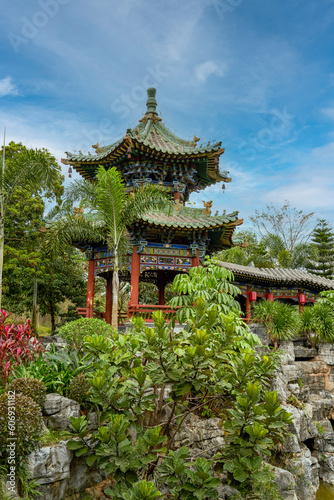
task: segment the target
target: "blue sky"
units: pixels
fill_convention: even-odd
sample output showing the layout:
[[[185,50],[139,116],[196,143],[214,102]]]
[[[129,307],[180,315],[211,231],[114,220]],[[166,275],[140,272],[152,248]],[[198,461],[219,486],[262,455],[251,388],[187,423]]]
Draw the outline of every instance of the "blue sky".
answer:
[[[98,0],[13,0],[7,2],[0,21],[0,128],[7,127],[7,140],[20,141],[29,146],[46,147],[60,160],[65,151],[90,150],[93,143],[108,144],[120,137],[145,113],[146,87],[157,87],[158,111],[171,130],[184,138],[200,137],[202,142],[221,139],[226,150],[220,162],[221,169],[230,171],[233,180],[222,195],[221,184],[193,196],[192,201],[202,204],[202,200],[214,200],[213,210],[239,211],[245,222],[251,213],[271,202],[282,205],[287,198],[293,206],[334,222],[334,0],[184,0]]]

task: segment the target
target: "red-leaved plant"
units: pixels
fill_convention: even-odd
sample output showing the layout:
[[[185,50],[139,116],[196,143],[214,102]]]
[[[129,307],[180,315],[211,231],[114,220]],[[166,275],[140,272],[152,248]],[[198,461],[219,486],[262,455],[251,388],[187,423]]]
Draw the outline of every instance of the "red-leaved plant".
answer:
[[[26,363],[32,359],[43,350],[43,345],[35,338],[29,319],[23,324],[8,323],[8,319],[10,315],[4,310],[0,310],[0,383],[7,385],[8,377],[11,369],[18,364]]]

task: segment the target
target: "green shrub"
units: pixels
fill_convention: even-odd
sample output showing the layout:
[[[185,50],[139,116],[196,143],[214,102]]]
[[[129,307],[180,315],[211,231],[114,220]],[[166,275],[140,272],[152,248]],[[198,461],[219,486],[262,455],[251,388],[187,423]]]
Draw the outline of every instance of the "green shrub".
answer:
[[[10,399],[10,393],[5,393],[0,396],[0,454],[7,459],[8,453],[7,447],[11,443],[15,442],[15,455],[18,460],[35,450],[40,440],[43,423],[41,410],[38,404],[29,397],[19,393],[15,395],[15,399]],[[16,437],[15,441],[10,440]]]
[[[107,337],[111,337],[117,332],[108,324],[104,320],[95,318],[81,318],[81,319],[68,323],[60,328],[58,333],[64,340],[70,348],[75,349],[79,351],[82,349],[85,336],[98,335],[102,335]]]
[[[299,325],[299,316],[297,308],[290,304],[281,302],[277,300],[272,302],[265,300],[260,300],[253,305],[253,312],[252,316],[254,320],[261,323],[266,328],[268,336],[273,343],[276,349],[281,341],[288,340],[298,333]]]
[[[72,379],[72,380],[69,385],[69,389],[68,393],[70,398],[75,400],[76,401],[81,404],[86,400],[88,392],[89,392],[90,384],[86,377],[83,373],[80,373],[76,378]]]
[[[23,378],[17,378],[12,381],[9,386],[9,390],[16,393],[20,393],[31,398],[41,407],[42,407],[46,397],[46,393],[47,389],[43,381],[30,377],[25,377]]]

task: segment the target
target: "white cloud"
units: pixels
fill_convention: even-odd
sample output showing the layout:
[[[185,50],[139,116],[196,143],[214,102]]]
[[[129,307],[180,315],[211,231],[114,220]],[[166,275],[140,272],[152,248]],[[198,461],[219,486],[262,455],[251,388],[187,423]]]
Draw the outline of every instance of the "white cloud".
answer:
[[[8,76],[0,80],[0,97],[2,97],[10,95],[18,95],[18,90],[16,86],[12,81],[12,77]]]
[[[307,161],[300,161],[298,166],[294,169],[289,171],[288,181],[276,188],[266,193],[263,199],[267,202],[282,203],[287,199],[294,205],[303,210],[314,210],[323,212],[327,212],[327,216],[333,213],[334,185],[334,173],[333,169],[334,159],[334,141],[323,146],[312,149],[308,154],[304,152]]]
[[[331,119],[334,119],[334,107],[329,107],[331,108],[326,108],[322,110],[323,114],[324,114]]]
[[[195,76],[200,83],[205,83],[208,78],[212,75],[220,76],[220,77],[225,75],[227,71],[227,65],[224,63],[219,63],[219,65],[214,61],[210,60],[196,66],[194,72],[195,72]]]

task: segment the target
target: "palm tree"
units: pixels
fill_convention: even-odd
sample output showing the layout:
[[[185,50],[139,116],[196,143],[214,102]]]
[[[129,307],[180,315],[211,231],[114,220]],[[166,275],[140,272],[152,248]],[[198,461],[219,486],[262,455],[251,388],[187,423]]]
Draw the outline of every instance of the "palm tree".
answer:
[[[7,210],[14,194],[19,187],[28,188],[32,193],[43,192],[49,197],[56,197],[58,202],[62,191],[62,183],[61,170],[57,163],[55,158],[45,149],[28,149],[20,143],[10,142],[7,147],[3,146],[1,155],[0,178],[0,309],[1,309],[3,265],[5,234],[5,225]]]
[[[97,182],[93,183],[83,180],[75,182],[67,192],[65,206],[78,200],[86,207],[90,208],[92,217],[83,216],[79,217],[72,214],[60,218],[50,229],[47,233],[47,247],[51,253],[59,253],[65,245],[84,241],[88,243],[107,243],[109,250],[113,253],[114,261],[112,287],[113,293],[112,316],[112,326],[117,329],[120,258],[127,253],[130,243],[128,228],[147,212],[154,210],[170,213],[172,204],[160,186],[150,185],[135,190],[129,195],[125,190],[125,186],[121,175],[115,167],[106,170],[101,165],[97,172]]]
[[[323,301],[317,301],[313,306],[305,307],[300,317],[300,333],[304,334],[310,343],[312,348],[316,347],[319,340],[322,340],[332,342],[334,338],[334,318],[333,309],[331,305]]]
[[[268,336],[274,344],[275,349],[277,349],[280,340],[287,340],[295,335],[298,331],[299,319],[299,315],[296,307],[289,304],[278,301],[273,302],[264,300],[254,303],[252,317],[257,321],[262,323],[267,330]]]

